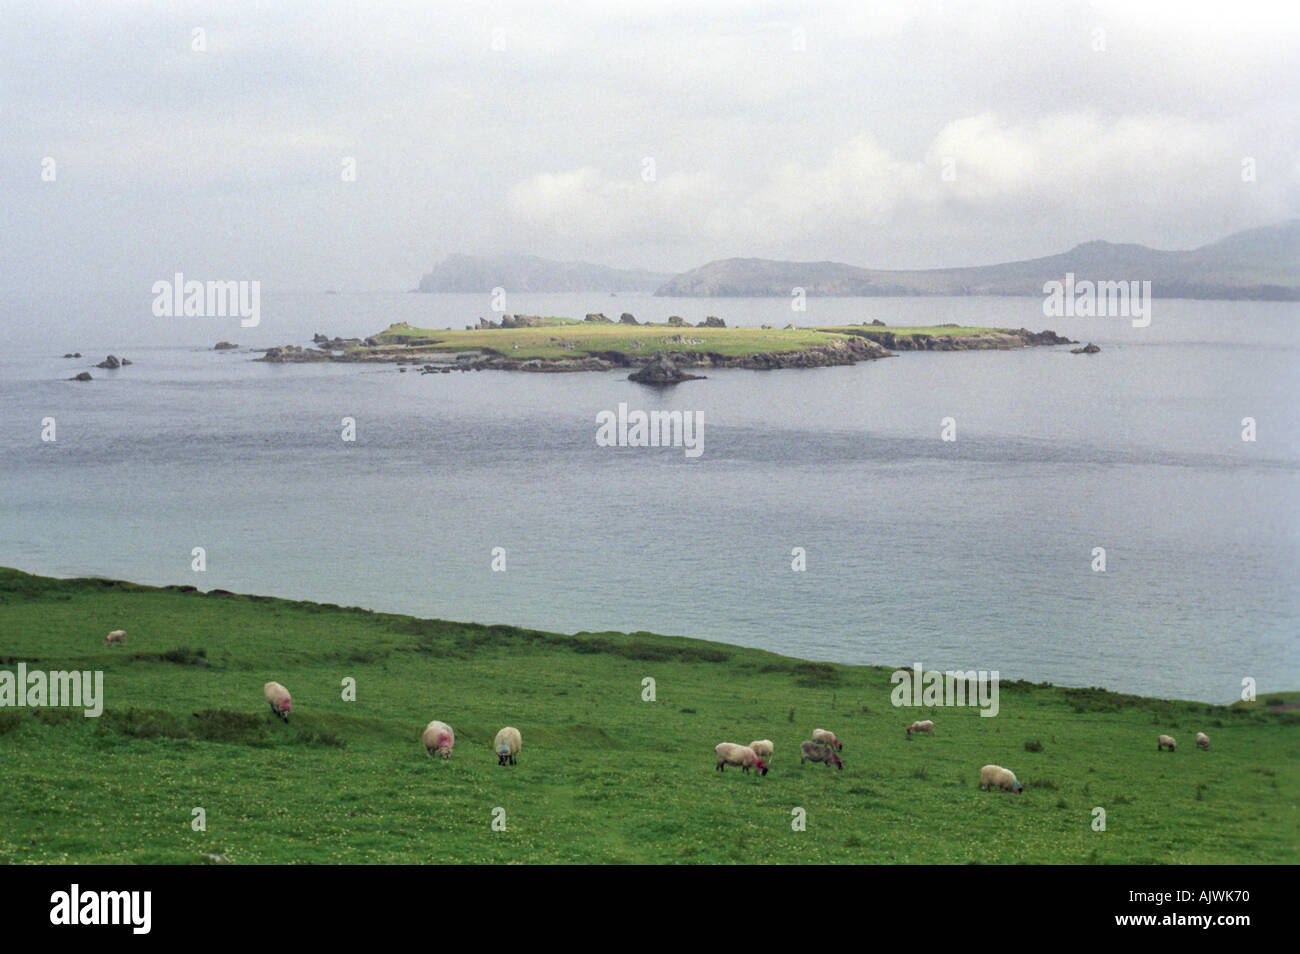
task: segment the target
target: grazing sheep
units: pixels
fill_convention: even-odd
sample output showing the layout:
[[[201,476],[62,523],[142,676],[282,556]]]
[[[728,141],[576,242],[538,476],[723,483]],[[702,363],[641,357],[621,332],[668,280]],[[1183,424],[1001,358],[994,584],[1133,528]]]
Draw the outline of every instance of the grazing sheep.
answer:
[[[438,720],[432,720],[427,726],[422,735],[423,745],[430,756],[436,751],[443,760],[450,759],[455,742],[454,733],[450,726]]]
[[[754,750],[755,754],[764,760],[770,762],[773,752],[773,745],[772,740],[757,740],[750,743],[749,747]]]
[[[818,728],[813,730],[812,737],[813,741],[821,744],[830,746],[837,751],[842,751],[843,746],[834,733],[828,730]]]
[[[126,638],[126,632],[122,630],[116,630],[109,633],[104,640],[105,645],[124,643]]]
[[[280,717],[284,722],[288,723],[292,704],[290,694],[285,687],[277,682],[272,681],[264,684],[264,696],[270,707],[272,713]]]
[[[1210,744],[1209,736],[1202,732],[1198,732],[1196,736],[1196,745],[1197,747],[1208,751]]]
[[[913,733],[918,732],[933,733],[934,724],[932,720],[916,721],[906,729],[906,738],[910,740]]]
[[[801,765],[807,761],[822,762],[828,767],[833,763],[837,769],[842,770],[842,761],[831,747],[812,741],[803,741],[800,746],[801,754]]]
[[[989,790],[993,787],[998,787],[1013,793],[1019,793],[1023,791],[1023,786],[1017,779],[1013,772],[1000,766],[991,764],[981,767],[979,789],[984,790]]]
[[[1166,748],[1170,751],[1176,751],[1176,742],[1173,737],[1166,735],[1160,735],[1158,739],[1158,752]]]
[[[501,729],[496,735],[494,741],[494,749],[498,757],[498,765],[515,764],[522,744],[521,735],[518,729],[509,726]]]
[[[715,751],[717,756],[716,771],[725,771],[725,765],[740,766],[747,775],[751,768],[757,769],[764,777],[768,772],[768,767],[752,748],[727,742],[717,744]]]

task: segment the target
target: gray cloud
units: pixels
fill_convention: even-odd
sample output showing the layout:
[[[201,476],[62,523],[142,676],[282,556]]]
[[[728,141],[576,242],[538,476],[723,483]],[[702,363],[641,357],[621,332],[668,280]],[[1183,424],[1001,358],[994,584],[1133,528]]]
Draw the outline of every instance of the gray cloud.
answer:
[[[8,185],[0,197],[0,282],[35,289],[76,276],[90,285],[137,286],[178,269],[193,274],[258,278],[278,288],[402,288],[445,253],[520,251],[671,270],[730,255],[833,259],[888,268],[978,263],[1055,251],[1093,237],[1185,248],[1252,225],[1300,215],[1296,59],[1300,13],[1292,6],[1187,4],[832,4],[805,9],[788,3],[447,5],[298,3],[285,5],[31,5],[14,2],[1,8],[0,156]],[[358,181],[341,182],[340,163],[356,158]],[[1258,181],[1241,182],[1242,158],[1256,160]],[[57,181],[41,182],[41,160],[57,161]],[[190,48],[194,28],[206,30],[206,52]],[[643,180],[644,159],[654,159],[655,181]]]

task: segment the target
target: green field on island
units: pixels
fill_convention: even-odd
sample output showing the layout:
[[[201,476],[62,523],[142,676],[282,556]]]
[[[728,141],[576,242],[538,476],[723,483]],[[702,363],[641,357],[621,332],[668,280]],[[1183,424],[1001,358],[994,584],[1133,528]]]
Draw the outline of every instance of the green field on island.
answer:
[[[99,719],[68,709],[0,708],[0,863],[202,863],[204,853],[224,855],[233,863],[528,862],[1296,863],[1300,858],[1300,714],[1267,705],[1217,706],[1024,683],[1002,682],[999,715],[981,719],[976,708],[894,708],[889,669],[809,662],[729,645],[642,633],[559,635],[509,627],[433,621],[334,606],[94,580],[56,580],[0,569],[0,670],[100,670],[106,705]],[[716,742],[775,741],[767,777],[713,769]],[[843,771],[798,761],[798,746],[817,726],[834,730],[844,742]],[[419,739],[426,722],[449,722],[458,737],[450,762],[428,757]],[[1007,766],[1027,785],[1022,795],[977,790],[979,768],[987,762]],[[505,724],[520,728],[524,742],[517,766],[500,768],[489,743]],[[288,725],[271,716],[261,694],[269,679],[286,684],[294,699]],[[922,717],[936,721],[935,735],[906,741],[903,727]],[[1155,751],[1162,732],[1178,738],[1176,753]],[[115,628],[129,634],[121,647],[103,644]],[[1211,735],[1209,752],[1192,744],[1197,730]],[[203,809],[207,830],[193,831],[194,809]],[[1095,808],[1105,809],[1106,831],[1094,831]],[[656,701],[643,701],[645,679],[654,679]],[[792,830],[797,808],[806,812],[806,831]],[[345,680],[355,680],[355,702],[343,699]]]
[[[372,337],[381,346],[402,346],[438,352],[462,352],[485,349],[521,359],[550,359],[608,353],[651,356],[660,351],[676,353],[699,352],[735,356],[806,350],[831,344],[851,333],[848,329],[776,328],[737,328],[697,327],[692,325],[599,323],[552,317],[541,327],[474,329],[422,329],[399,323]],[[993,329],[944,326],[873,328],[863,330],[890,332],[898,336],[920,334],[938,337],[955,337],[981,333],[992,333]]]

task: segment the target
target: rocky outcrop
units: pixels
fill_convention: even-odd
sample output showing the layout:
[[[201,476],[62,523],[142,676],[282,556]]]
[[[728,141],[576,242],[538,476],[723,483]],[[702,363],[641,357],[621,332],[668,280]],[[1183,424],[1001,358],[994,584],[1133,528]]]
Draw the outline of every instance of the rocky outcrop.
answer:
[[[673,315],[667,319],[667,324],[674,326],[684,326],[688,323],[680,316]]]
[[[221,351],[224,350],[230,350],[238,348],[237,344],[222,340],[216,343],[213,350]]]
[[[1101,349],[1093,343],[1089,342],[1086,346],[1079,348],[1071,349],[1071,354],[1092,354],[1099,353]]]
[[[708,316],[702,322],[697,325],[697,327],[702,327],[725,328],[726,326],[725,321],[715,316]]]
[[[597,323],[613,323],[610,319],[602,313],[588,313],[584,319],[586,322]]]
[[[125,365],[131,364],[130,360],[120,359],[110,353],[105,360],[97,364],[96,367],[104,369],[117,369]]]
[[[263,350],[263,356],[256,360],[274,363],[307,363],[333,360],[332,352],[318,349],[307,349],[297,346],[287,345]]]
[[[1047,346],[1078,343],[1051,331],[1031,332],[1026,329],[999,329],[966,334],[920,333],[909,334],[878,330],[871,325],[816,329],[822,331],[856,336],[875,342],[892,351],[1004,350],[1029,346]]]
[[[639,324],[635,318],[631,313],[625,312],[621,314],[619,321],[623,324],[635,325]]]
[[[68,380],[75,381],[89,381],[93,380],[92,375],[88,372],[83,371]]]
[[[69,358],[78,358],[83,357],[79,351],[75,353],[65,353],[62,357],[66,359]]]
[[[689,374],[680,370],[672,358],[663,352],[659,352],[648,364],[629,375],[629,380],[639,383],[658,386],[663,386],[675,384],[688,380],[698,379],[703,376]]]
[[[313,336],[313,342],[317,348],[329,351],[340,351],[363,346],[361,338],[342,338],[336,337],[330,338],[319,333]]]
[[[547,324],[546,319],[540,316],[532,315],[512,315],[506,314],[499,322],[483,318],[479,318],[478,329],[502,329],[532,327],[541,327]]]

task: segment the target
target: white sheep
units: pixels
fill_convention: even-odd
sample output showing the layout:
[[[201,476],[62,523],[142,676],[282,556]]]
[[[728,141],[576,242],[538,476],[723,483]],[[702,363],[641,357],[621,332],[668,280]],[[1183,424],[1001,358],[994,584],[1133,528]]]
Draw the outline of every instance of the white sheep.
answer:
[[[125,631],[121,630],[116,630],[108,633],[104,640],[105,645],[124,643],[127,635]]]
[[[998,787],[1014,793],[1019,793],[1023,791],[1023,786],[1017,779],[1013,772],[998,765],[989,764],[981,768],[979,788],[983,790],[989,790],[993,787]]]
[[[843,745],[833,732],[818,728],[813,730],[812,739],[815,742],[832,747],[837,751],[842,751]]]
[[[932,733],[934,728],[934,724],[932,720],[916,721],[906,729],[906,738],[910,740],[913,733],[918,732]]]
[[[765,761],[770,762],[773,752],[773,744],[771,740],[764,739],[751,742],[749,748],[753,749],[756,755]]]
[[[715,746],[715,752],[717,757],[716,770],[720,772],[725,770],[725,765],[740,766],[747,775],[751,768],[757,769],[764,777],[768,771],[768,767],[751,747],[726,742],[722,742]]]
[[[508,726],[499,730],[494,739],[494,750],[498,757],[498,765],[516,764],[518,754],[521,748],[522,742],[521,735],[518,729]]]
[[[1167,748],[1170,751],[1176,751],[1176,742],[1174,738],[1170,736],[1161,734],[1158,738],[1158,752]]]
[[[801,765],[807,761],[822,762],[828,767],[833,763],[838,770],[842,770],[842,761],[830,746],[811,741],[803,741],[800,746],[801,754]]]
[[[442,759],[450,759],[455,742],[454,733],[450,726],[438,720],[430,721],[422,735],[422,741],[427,753],[431,755],[436,751]]]
[[[1208,751],[1210,744],[1209,736],[1202,732],[1198,732],[1196,736],[1196,745],[1197,747]]]
[[[292,705],[290,693],[283,685],[274,681],[264,684],[264,696],[273,714],[281,718],[286,724],[289,720],[289,715]]]

